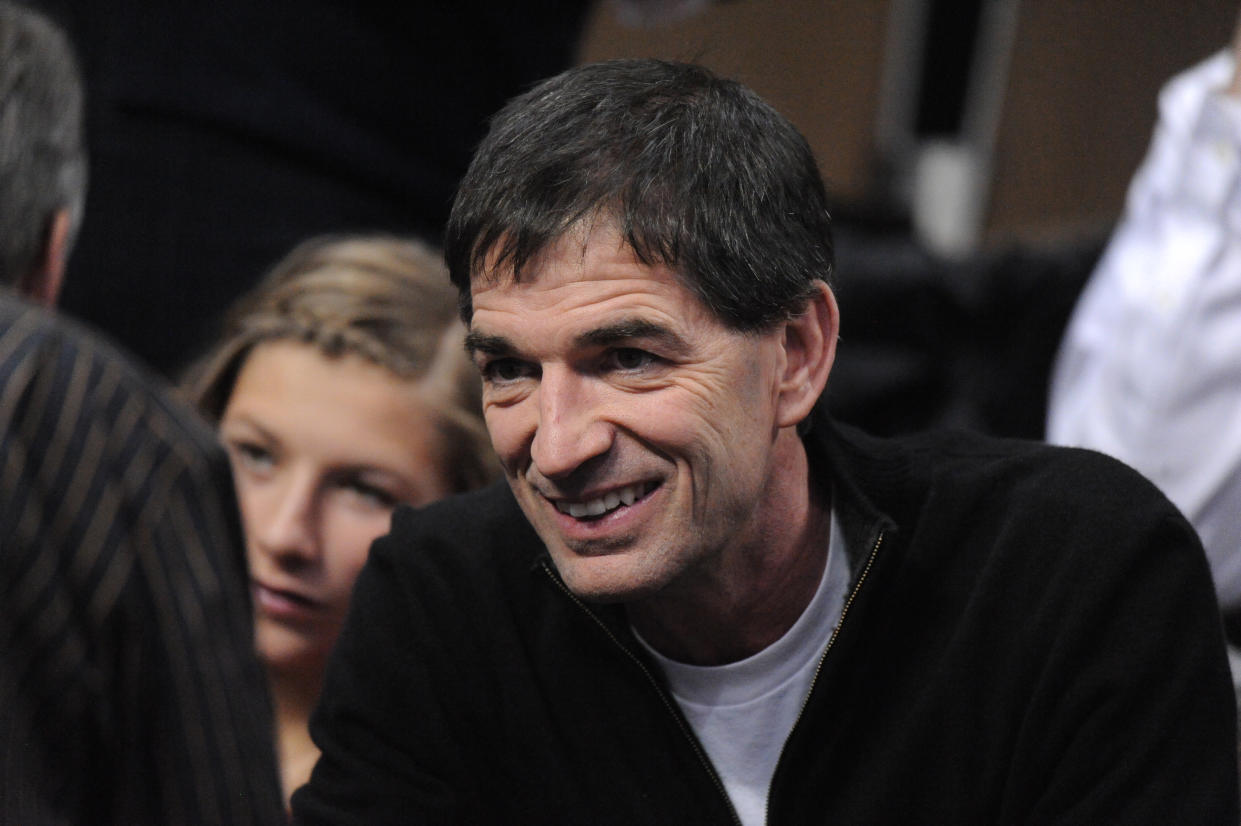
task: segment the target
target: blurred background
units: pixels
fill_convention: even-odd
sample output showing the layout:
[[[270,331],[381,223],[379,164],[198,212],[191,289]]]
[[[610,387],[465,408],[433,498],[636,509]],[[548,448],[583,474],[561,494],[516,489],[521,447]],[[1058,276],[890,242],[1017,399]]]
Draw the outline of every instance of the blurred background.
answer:
[[[437,240],[455,185],[490,115],[506,98],[573,63],[623,56],[652,56],[700,62],[753,88],[796,124],[815,148],[833,204],[839,252],[835,283],[843,314],[841,348],[827,399],[838,416],[885,434],[944,425],[1038,438],[1042,433],[1048,372],[1066,319],[1118,215],[1155,121],[1158,88],[1175,73],[1225,46],[1234,28],[1236,0],[633,0],[420,3],[392,4],[382,0],[215,0],[38,0],[37,4],[65,25],[78,46],[87,83],[91,178],[84,227],[67,276],[63,307],[102,328],[157,369],[176,377],[217,333],[223,308],[296,243],[316,233],[384,230]]]
[[[923,241],[946,254],[966,254],[1016,241],[1060,241],[1107,230],[1120,212],[1127,183],[1144,152],[1154,120],[1157,90],[1171,75],[1226,45],[1235,24],[1237,4],[1223,0],[1024,0],[737,0],[703,6],[683,20],[642,27],[604,2],[592,9],[577,57],[584,62],[623,56],[649,56],[698,61],[751,86],[796,124],[814,148],[830,190],[849,206],[911,220]]]
[[[794,122],[813,145],[835,206],[838,249],[836,287],[842,310],[841,352],[827,393],[836,415],[883,434],[949,425],[1030,438],[1042,437],[1049,372],[1067,317],[1123,207],[1128,182],[1143,156],[1155,121],[1158,90],[1170,77],[1227,45],[1238,11],[1232,0],[1135,0],[1125,3],[1091,0],[738,0],[702,6],[684,19],[642,27],[607,2],[592,9],[578,55],[586,61],[622,56],[651,56],[699,61],[754,88]]]

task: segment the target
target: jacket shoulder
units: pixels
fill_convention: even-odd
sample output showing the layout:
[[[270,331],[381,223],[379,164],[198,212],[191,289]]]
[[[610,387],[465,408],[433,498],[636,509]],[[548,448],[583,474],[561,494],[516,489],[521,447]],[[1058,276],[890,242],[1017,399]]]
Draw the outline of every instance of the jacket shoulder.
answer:
[[[523,514],[505,481],[500,480],[484,488],[456,495],[419,507],[401,506],[394,512],[390,533],[376,541],[371,554],[397,565],[434,566],[441,571],[474,574],[513,570],[528,570],[544,552],[543,545]]]
[[[982,498],[1004,493],[1021,501],[1026,499],[1067,508],[1077,506],[1099,513],[1145,511],[1166,511],[1168,515],[1179,515],[1161,491],[1140,473],[1120,460],[1091,449],[1053,445],[1037,441],[999,438],[967,433],[942,433],[923,437],[913,443],[913,447],[932,468],[932,478],[940,484],[971,490]]]

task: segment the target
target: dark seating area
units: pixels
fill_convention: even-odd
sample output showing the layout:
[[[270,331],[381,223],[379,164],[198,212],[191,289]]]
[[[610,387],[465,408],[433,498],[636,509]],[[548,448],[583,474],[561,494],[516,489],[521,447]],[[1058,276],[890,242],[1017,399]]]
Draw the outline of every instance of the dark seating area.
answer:
[[[1019,245],[960,262],[940,259],[921,249],[897,223],[882,226],[845,217],[836,224],[837,260],[836,288],[844,322],[827,400],[837,418],[888,435],[937,427],[969,428],[1000,436],[1042,438],[1049,375],[1059,340],[1076,300],[1102,250],[1105,235],[1059,245]]]

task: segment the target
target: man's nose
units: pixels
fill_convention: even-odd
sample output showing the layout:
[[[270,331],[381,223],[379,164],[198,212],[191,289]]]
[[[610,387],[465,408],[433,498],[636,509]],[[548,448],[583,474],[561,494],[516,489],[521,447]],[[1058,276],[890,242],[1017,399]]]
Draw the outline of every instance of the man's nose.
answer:
[[[259,545],[266,553],[289,560],[310,561],[318,557],[319,549],[315,481],[306,474],[292,473],[272,490],[259,532]]]
[[[589,376],[584,376],[564,367],[545,368],[537,392],[538,421],[531,447],[531,458],[536,470],[547,478],[561,478],[572,473],[589,460],[606,453],[611,447],[614,437],[613,427],[599,416],[600,405],[599,390]]]

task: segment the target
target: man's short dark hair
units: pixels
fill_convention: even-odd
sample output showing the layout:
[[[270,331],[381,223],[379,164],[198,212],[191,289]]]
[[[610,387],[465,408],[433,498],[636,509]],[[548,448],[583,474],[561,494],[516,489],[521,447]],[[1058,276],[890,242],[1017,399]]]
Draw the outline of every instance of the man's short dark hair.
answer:
[[[26,7],[10,2],[0,2],[0,284],[14,285],[27,275],[45,252],[48,230],[54,214],[63,208],[69,210],[70,230],[67,247],[71,245],[83,211],[86,183],[86,152],[83,140],[83,88],[72,46],[62,31],[48,19]]]
[[[758,331],[802,311],[817,279],[828,282],[834,261],[824,185],[810,148],[796,128],[749,89],[697,65],[654,60],[617,60],[577,67],[552,78],[510,101],[495,117],[458,190],[446,233],[445,248],[451,276],[461,295],[463,318],[470,319],[470,278],[494,278],[511,271],[518,280],[528,261],[581,222],[612,221],[643,264],[671,266],[723,324],[740,331]]]

